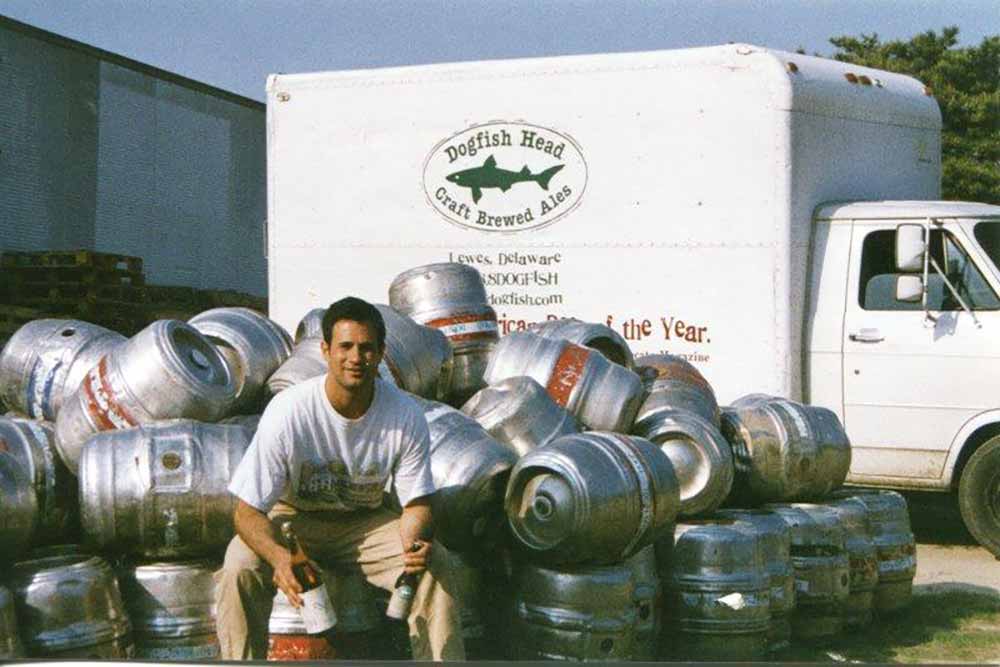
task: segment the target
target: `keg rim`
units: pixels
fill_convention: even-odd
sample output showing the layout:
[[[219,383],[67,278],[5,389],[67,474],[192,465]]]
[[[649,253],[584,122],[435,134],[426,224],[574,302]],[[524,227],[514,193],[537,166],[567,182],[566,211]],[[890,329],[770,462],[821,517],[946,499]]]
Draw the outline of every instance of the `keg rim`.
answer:
[[[41,581],[47,581],[59,572],[93,569],[102,572],[110,573],[110,567],[104,559],[96,555],[82,552],[75,554],[63,554],[43,555],[32,558],[30,554],[28,558],[17,561],[12,565],[11,576],[12,581],[22,581],[28,584]]]
[[[265,332],[265,336],[271,348],[270,352],[285,358],[291,354],[292,345],[288,333],[279,325],[265,315],[253,309],[244,307],[218,307],[199,313],[186,322],[208,337],[218,338],[236,351],[242,359],[244,348],[256,349],[258,341],[252,340],[239,329],[226,320],[230,319],[249,323],[253,329]],[[223,336],[219,334],[238,334],[233,336]],[[198,325],[205,326],[204,331]]]
[[[190,383],[196,394],[202,397],[213,394],[232,394],[231,398],[235,398],[236,388],[236,380],[228,365],[214,344],[201,332],[191,325],[181,320],[161,320],[149,326],[153,327],[162,323],[156,333],[168,341],[161,349],[166,362],[165,369],[172,375],[179,376]],[[192,352],[198,352],[211,365],[211,370],[221,372],[213,373],[213,378],[224,378],[224,382],[203,379],[190,370],[188,361],[184,359],[175,339],[178,335],[188,339],[194,344]],[[202,339],[208,344],[203,350],[201,343]]]

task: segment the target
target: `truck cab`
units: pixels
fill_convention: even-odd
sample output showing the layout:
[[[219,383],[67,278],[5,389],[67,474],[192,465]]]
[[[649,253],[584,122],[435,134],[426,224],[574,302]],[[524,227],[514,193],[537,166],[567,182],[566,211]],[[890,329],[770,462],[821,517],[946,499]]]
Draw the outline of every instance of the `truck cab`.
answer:
[[[810,297],[805,320],[807,401],[834,410],[841,417],[852,443],[852,463],[847,482],[861,485],[957,492],[963,518],[972,535],[995,554],[1000,554],[1000,268],[1000,207],[974,203],[929,201],[826,203],[814,213]]]

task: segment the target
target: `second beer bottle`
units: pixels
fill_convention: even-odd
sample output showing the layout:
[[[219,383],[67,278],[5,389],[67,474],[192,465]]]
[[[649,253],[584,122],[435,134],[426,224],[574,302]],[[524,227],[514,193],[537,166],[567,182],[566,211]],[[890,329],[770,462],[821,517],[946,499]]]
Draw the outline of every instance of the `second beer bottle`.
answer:
[[[311,634],[318,634],[328,630],[337,624],[337,616],[325,583],[300,546],[292,528],[291,522],[287,521],[282,524],[282,533],[292,557],[292,571],[302,588],[300,612],[307,632]]]

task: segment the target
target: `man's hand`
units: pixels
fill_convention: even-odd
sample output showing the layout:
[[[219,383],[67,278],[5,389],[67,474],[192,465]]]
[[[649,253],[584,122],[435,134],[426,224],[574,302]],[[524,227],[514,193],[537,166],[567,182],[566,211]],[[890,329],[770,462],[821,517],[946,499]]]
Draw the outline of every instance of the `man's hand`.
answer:
[[[292,572],[292,560],[290,551],[276,540],[271,522],[265,514],[241,500],[238,500],[234,516],[234,524],[237,533],[252,550],[272,567],[273,571],[272,583],[284,592],[293,606],[297,608],[302,604],[300,594],[304,591]]]
[[[403,552],[404,571],[408,573],[421,573],[425,571],[430,561],[431,543],[431,537],[433,533],[433,526],[430,503],[430,496],[425,496],[410,501],[403,509],[400,519],[400,535]],[[415,543],[419,548],[414,551],[410,550]]]
[[[292,559],[289,551],[284,549],[277,553],[275,559],[271,564],[273,571],[273,575],[272,580],[275,586],[281,590],[286,596],[293,607],[298,608],[303,604],[299,594],[303,592],[303,588],[294,575],[292,568]]]
[[[410,549],[403,552],[404,568],[405,573],[421,574],[426,570],[429,562],[432,543],[420,540],[416,540],[411,544]]]

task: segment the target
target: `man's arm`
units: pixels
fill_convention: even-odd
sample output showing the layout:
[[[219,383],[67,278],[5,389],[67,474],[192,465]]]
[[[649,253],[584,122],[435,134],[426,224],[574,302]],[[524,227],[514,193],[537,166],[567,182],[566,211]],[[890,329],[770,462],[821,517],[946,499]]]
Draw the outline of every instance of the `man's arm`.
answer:
[[[405,572],[422,573],[426,568],[429,560],[433,530],[433,521],[430,503],[432,496],[422,496],[411,501],[404,507],[400,518],[399,527],[400,536],[403,549],[404,566]],[[410,546],[415,543],[420,544],[420,550],[410,552]]]
[[[252,551],[269,563],[273,570],[273,583],[284,592],[293,606],[298,607],[302,604],[299,595],[303,590],[292,571],[290,551],[276,540],[271,522],[265,514],[238,498],[234,518],[236,532]]]

